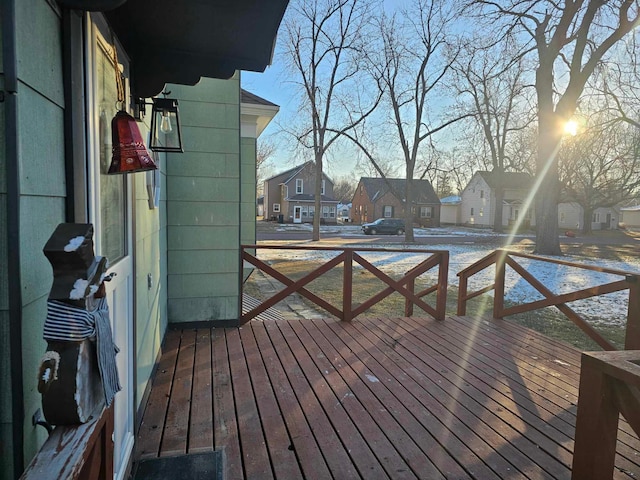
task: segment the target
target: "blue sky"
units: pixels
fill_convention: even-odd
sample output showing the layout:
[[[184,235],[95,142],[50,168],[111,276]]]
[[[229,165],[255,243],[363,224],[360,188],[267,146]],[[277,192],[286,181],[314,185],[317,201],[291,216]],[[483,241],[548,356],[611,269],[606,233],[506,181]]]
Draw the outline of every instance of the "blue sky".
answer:
[[[274,55],[273,62],[263,73],[241,72],[241,83],[243,88],[280,106],[280,112],[261,135],[262,139],[276,144],[277,149],[270,162],[273,166],[274,173],[280,170],[284,170],[301,163],[307,159],[296,159],[294,153],[288,149],[285,140],[286,135],[281,130],[277,122],[285,124],[295,116],[298,106],[293,85],[287,81],[291,74],[286,70],[280,49],[285,40],[282,32],[276,42],[276,51]],[[326,173],[333,178],[345,175],[357,175],[353,172],[355,165],[354,153],[348,152],[344,155],[335,151],[333,157],[340,156],[340,160],[327,159],[328,169]],[[383,5],[387,11],[392,11],[401,5],[406,4],[408,0],[383,0]]]

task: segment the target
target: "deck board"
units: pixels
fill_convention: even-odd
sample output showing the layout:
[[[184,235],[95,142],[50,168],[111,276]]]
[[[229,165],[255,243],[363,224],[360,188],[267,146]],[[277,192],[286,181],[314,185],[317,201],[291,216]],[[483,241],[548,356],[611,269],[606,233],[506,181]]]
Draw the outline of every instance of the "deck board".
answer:
[[[481,320],[452,316],[441,322],[428,318],[359,318],[349,323],[331,319],[303,320],[270,319],[250,322],[239,329],[169,330],[136,445],[136,458],[224,450],[226,478],[323,479],[391,479],[570,479],[581,354],[574,349],[507,321]],[[621,421],[614,478],[640,477],[640,441],[626,423]]]
[[[214,433],[211,427],[213,421],[212,386],[212,366],[210,329],[200,329],[196,331],[194,366],[193,371],[193,386],[191,400],[191,413],[189,417],[188,448],[190,452],[195,453],[211,451],[214,443],[213,437]]]

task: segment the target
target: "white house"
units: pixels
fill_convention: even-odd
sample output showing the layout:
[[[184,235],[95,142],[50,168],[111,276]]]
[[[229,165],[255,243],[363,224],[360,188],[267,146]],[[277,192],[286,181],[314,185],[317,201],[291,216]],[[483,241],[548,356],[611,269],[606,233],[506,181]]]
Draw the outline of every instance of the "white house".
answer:
[[[336,208],[337,208],[337,213],[338,221],[347,222],[351,221],[350,220],[350,216],[352,207],[352,203],[339,203]]]
[[[563,202],[558,205],[558,224],[560,229],[570,229],[581,230],[583,227],[584,218],[583,220],[584,211],[583,207],[574,202]],[[616,229],[621,215],[616,207],[602,207],[595,210],[592,215],[591,224],[591,230]]]
[[[461,211],[462,197],[455,195],[441,198],[441,217],[440,221],[441,225],[447,224],[458,225],[461,223]]]
[[[487,227],[493,227],[496,201],[495,193],[498,179],[496,174],[486,171],[478,171],[473,176],[461,194],[460,217],[461,223],[472,226]],[[533,177],[526,173],[504,172],[501,180],[504,188],[502,226],[514,225],[522,216],[523,226],[535,225],[535,220],[532,203],[531,208],[525,208],[524,205],[533,183]]]
[[[620,219],[620,223],[624,224],[628,228],[636,229],[640,228],[640,205],[636,205],[634,206],[621,208],[620,211],[621,215]]]

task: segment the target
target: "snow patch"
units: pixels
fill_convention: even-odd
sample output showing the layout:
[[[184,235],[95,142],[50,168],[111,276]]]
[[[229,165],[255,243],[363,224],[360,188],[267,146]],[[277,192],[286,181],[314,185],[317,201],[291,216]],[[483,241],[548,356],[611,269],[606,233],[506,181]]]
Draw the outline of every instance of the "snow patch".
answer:
[[[376,377],[372,375],[368,374],[365,374],[366,378],[372,383],[376,383],[379,382],[379,379]]]
[[[68,244],[64,247],[64,251],[66,252],[70,252],[75,251],[80,247],[85,240],[85,236],[78,236],[71,239],[70,240]]]
[[[82,279],[77,279],[74,283],[73,289],[71,291],[69,295],[69,299],[76,300],[85,298],[85,293],[89,285],[88,280]]]

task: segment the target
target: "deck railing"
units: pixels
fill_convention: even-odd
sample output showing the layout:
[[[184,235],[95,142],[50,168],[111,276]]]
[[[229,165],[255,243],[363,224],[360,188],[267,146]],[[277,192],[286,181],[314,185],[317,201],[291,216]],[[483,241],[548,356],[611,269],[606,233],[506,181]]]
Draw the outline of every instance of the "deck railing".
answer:
[[[242,315],[241,324],[245,323],[292,294],[298,293],[322,309],[344,321],[350,321],[396,291],[405,297],[405,316],[412,316],[414,304],[438,320],[445,319],[449,252],[439,250],[367,248],[346,248],[294,246],[284,245],[241,245],[241,259],[282,283],[285,287],[274,295]],[[331,251],[338,252],[336,256],[297,280],[293,280],[255,256],[255,250],[295,250],[305,252]],[[364,258],[361,253],[385,252],[408,253],[428,255],[428,257],[409,270],[397,281]],[[342,288],[342,309],[337,307],[307,289],[308,284],[341,264],[343,265],[342,285],[335,288]],[[354,279],[353,274],[354,263],[359,265],[385,283],[388,287],[357,305],[353,304]],[[415,279],[433,268],[438,268],[437,283],[419,292],[415,292]],[[435,306],[427,304],[423,297],[435,292]]]
[[[465,315],[467,301],[492,290],[494,291],[493,310],[493,317],[498,318],[539,309],[550,306],[555,306],[579,328],[605,350],[615,350],[617,349],[598,332],[583,318],[566,304],[570,302],[585,299],[623,290],[629,290],[629,299],[625,340],[625,350],[640,349],[640,284],[638,274],[594,266],[584,265],[571,262],[499,249],[459,272],[458,315]],[[619,276],[619,280],[568,293],[560,294],[554,293],[517,262],[515,258],[521,258],[567,266],[572,268],[599,272]],[[543,299],[505,308],[505,282],[506,266],[510,267],[542,295]],[[494,283],[472,292],[468,292],[468,284],[469,278],[495,264],[495,276]]]
[[[113,452],[114,406],[100,409],[87,423],[75,426],[56,426],[50,435],[22,475],[20,480],[57,480],[61,479],[78,480],[112,480],[114,475]]]
[[[621,413],[636,434],[640,436],[640,397],[638,393],[640,386],[640,351],[623,351],[621,352],[599,352],[583,353],[582,357],[578,404],[572,473],[572,480],[605,480],[613,478],[617,442],[618,424]]]

